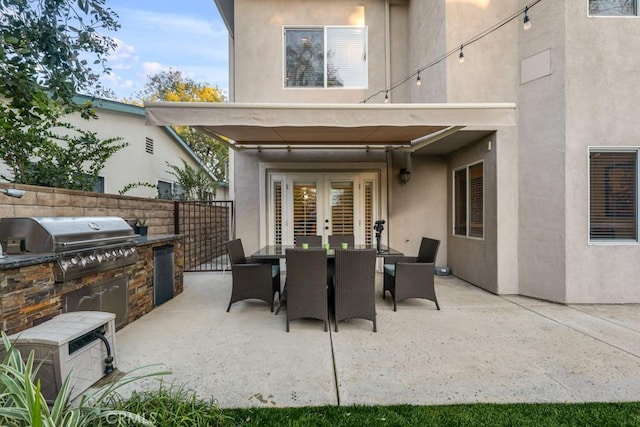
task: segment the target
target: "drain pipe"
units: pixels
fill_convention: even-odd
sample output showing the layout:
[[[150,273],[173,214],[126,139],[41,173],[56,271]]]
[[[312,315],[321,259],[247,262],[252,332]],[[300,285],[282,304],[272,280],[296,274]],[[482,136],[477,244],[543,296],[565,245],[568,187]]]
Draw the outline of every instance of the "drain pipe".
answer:
[[[391,86],[391,61],[390,54],[391,56],[390,39],[390,5],[389,0],[385,0],[385,7],[384,11],[385,27],[385,85],[387,89]],[[386,92],[389,98],[389,102],[391,102],[392,96],[391,92]]]
[[[104,343],[107,352],[107,356],[104,361],[105,365],[104,373],[109,374],[114,371],[113,362],[114,359],[111,353],[111,348],[109,343],[105,335],[105,330],[95,331],[94,337],[100,339]]]

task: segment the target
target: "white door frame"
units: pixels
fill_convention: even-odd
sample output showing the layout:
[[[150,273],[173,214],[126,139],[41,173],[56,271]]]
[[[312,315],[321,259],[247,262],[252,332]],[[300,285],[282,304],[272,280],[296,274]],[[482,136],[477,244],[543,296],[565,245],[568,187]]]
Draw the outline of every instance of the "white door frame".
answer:
[[[344,175],[361,175],[367,173],[371,173],[377,178],[375,188],[377,201],[375,208],[379,214],[379,219],[387,219],[388,214],[387,209],[388,190],[387,185],[387,164],[382,162],[354,163],[322,163],[318,162],[302,163],[275,163],[261,162],[259,175],[260,201],[260,234],[259,239],[261,247],[269,244],[268,231],[268,226],[270,215],[269,207],[270,175],[275,174],[285,175],[290,174],[316,172],[320,175],[330,174],[335,176]],[[388,244],[388,238],[386,233],[383,237],[383,244]],[[324,232],[323,228],[317,230]],[[356,208],[363,211],[362,207]]]

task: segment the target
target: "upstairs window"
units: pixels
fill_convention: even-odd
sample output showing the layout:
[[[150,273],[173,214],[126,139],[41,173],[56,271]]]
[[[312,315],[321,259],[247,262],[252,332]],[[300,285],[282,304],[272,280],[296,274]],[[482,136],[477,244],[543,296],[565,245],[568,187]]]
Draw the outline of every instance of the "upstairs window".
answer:
[[[290,88],[367,88],[367,27],[321,27],[319,28],[287,28],[284,32],[285,45],[284,86]]]
[[[589,16],[638,16],[638,0],[589,0]]]
[[[589,216],[590,242],[620,241],[637,242],[638,238],[638,218],[637,214],[638,182],[638,150],[626,150],[592,149],[589,154]]]

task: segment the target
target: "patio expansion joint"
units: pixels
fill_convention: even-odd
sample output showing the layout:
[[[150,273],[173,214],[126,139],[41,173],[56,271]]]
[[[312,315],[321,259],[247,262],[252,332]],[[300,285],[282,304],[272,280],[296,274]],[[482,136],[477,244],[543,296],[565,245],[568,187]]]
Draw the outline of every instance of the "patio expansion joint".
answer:
[[[588,333],[583,330],[576,328],[554,318],[544,314],[531,308],[508,299],[501,297],[503,299],[515,305],[564,327],[608,346],[616,349],[637,359],[640,359],[640,355],[607,341]],[[606,322],[621,328],[630,330],[635,332],[633,329],[623,326],[611,321],[576,308],[576,307],[565,304],[560,304],[563,306],[583,314]]]
[[[337,370],[335,354],[334,348],[333,335],[330,321],[328,321],[328,329],[331,347],[330,347],[333,370],[333,373],[336,395],[337,406],[341,406],[340,398],[340,394]]]

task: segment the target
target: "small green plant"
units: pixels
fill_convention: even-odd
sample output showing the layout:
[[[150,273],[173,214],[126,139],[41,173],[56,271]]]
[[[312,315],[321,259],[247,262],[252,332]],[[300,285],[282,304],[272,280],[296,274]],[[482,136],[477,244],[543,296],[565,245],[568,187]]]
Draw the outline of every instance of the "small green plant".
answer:
[[[198,399],[195,392],[186,389],[182,386],[167,385],[161,381],[159,389],[140,392],[133,392],[128,399],[116,398],[113,403],[113,407],[119,410],[137,413],[164,427],[183,426],[212,426],[235,425],[233,418],[226,416],[213,399]]]
[[[147,226],[147,219],[146,214],[143,213],[142,216],[136,219],[136,224],[138,227],[142,227]]]
[[[133,412],[113,408],[110,403],[114,401],[118,389],[140,379],[169,374],[166,371],[132,376],[127,375],[95,392],[90,392],[83,395],[77,404],[71,405],[70,400],[72,374],[65,379],[52,406],[48,405],[42,393],[40,380],[35,378],[41,365],[34,366],[35,353],[31,350],[25,362],[18,348],[14,347],[6,334],[2,331],[2,339],[6,353],[0,364],[0,425],[14,427],[60,427],[74,427],[107,425],[114,420],[126,423],[121,425],[135,425],[154,426],[153,422]],[[143,368],[138,368],[135,372]]]
[[[146,187],[150,188],[157,189],[157,186],[151,183],[145,182],[136,182],[134,183],[130,183],[128,184],[119,191],[119,195],[123,195],[129,191],[135,188],[142,187]]]

